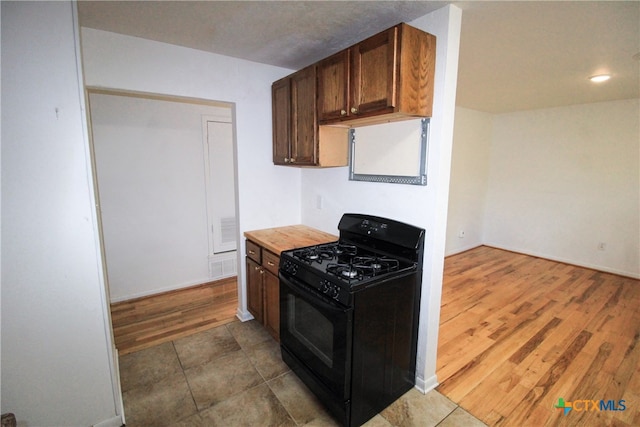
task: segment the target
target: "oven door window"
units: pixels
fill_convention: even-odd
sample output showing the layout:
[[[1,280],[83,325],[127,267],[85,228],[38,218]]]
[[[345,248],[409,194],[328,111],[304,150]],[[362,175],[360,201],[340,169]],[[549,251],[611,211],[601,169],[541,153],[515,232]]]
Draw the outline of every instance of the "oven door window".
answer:
[[[293,355],[324,384],[338,396],[347,396],[350,386],[346,373],[350,369],[352,310],[344,307],[318,294],[298,286],[294,282],[281,278],[280,282],[281,314],[281,321],[280,330],[281,344]]]
[[[288,306],[291,310],[288,314],[288,329],[292,335],[329,368],[333,368],[334,346],[333,338],[335,333],[333,323],[312,305],[302,299],[290,294],[288,296]]]

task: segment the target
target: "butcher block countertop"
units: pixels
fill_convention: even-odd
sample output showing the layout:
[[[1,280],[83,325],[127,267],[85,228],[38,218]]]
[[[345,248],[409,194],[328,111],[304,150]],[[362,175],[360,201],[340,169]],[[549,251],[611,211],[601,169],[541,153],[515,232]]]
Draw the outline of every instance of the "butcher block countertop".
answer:
[[[244,232],[244,236],[255,243],[279,256],[282,251],[325,243],[333,242],[338,240],[337,236],[303,225],[288,226],[257,230]]]

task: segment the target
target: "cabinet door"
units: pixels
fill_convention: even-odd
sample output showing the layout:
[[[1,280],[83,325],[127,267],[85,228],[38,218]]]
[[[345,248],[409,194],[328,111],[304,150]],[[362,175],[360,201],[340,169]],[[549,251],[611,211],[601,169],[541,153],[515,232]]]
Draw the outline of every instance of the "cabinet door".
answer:
[[[317,165],[317,133],[318,129],[316,115],[316,71],[315,64],[293,74],[291,78],[291,155],[289,163],[300,165]]]
[[[258,322],[263,323],[263,288],[262,281],[263,271],[259,264],[248,258],[246,258],[247,284],[247,307],[250,312]]]
[[[273,126],[273,160],[274,164],[287,164],[291,156],[290,152],[291,134],[290,115],[291,109],[290,86],[290,78],[285,78],[273,83],[272,88],[272,104]]]
[[[321,123],[326,120],[334,120],[348,115],[349,77],[349,50],[344,50],[325,59],[319,62],[317,73],[318,90],[317,99],[318,119]]]
[[[279,288],[279,278],[275,275],[268,271],[265,271],[263,279],[264,279],[265,307],[264,320],[265,327],[276,340],[279,341],[280,306],[279,295],[280,295]]]
[[[351,77],[350,104],[349,113],[355,115],[369,113],[376,111],[384,112],[389,109],[393,110],[396,100],[397,68],[397,55],[398,27],[394,27],[388,30],[371,37],[353,47],[351,55]]]

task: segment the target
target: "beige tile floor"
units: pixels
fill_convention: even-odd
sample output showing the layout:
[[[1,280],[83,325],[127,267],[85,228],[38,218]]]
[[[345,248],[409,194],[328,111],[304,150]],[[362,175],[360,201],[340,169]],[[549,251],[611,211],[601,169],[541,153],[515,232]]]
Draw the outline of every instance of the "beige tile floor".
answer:
[[[256,321],[242,322],[237,321],[209,330],[120,357],[120,372],[127,427],[162,426],[194,427],[202,426],[337,426],[315,398],[281,360],[279,346]],[[409,426],[472,427],[485,425],[435,390],[423,395],[414,388],[367,423],[367,427]]]

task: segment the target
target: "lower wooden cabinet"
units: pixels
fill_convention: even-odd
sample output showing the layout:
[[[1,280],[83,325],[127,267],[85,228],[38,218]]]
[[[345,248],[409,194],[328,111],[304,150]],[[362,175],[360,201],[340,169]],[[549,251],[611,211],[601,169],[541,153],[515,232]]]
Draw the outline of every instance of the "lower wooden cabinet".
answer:
[[[248,257],[246,259],[247,281],[247,307],[250,312],[258,322],[263,323],[264,314],[263,303],[263,291],[262,276],[263,272],[260,265]]]
[[[279,342],[279,280],[278,276],[279,256],[268,251],[250,240],[246,240],[246,247],[247,295],[247,308],[257,321],[263,324],[269,333]]]
[[[263,278],[264,310],[264,326],[275,339],[279,341],[280,306],[279,303],[279,277],[266,270],[265,271]]]

